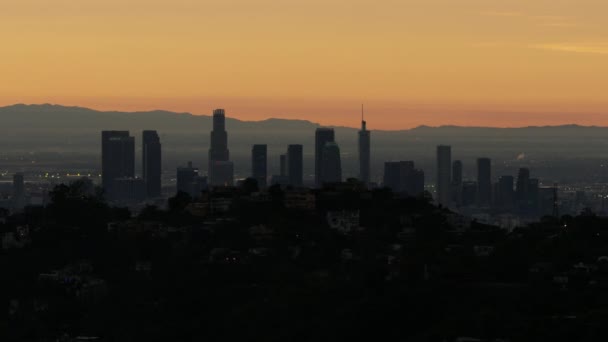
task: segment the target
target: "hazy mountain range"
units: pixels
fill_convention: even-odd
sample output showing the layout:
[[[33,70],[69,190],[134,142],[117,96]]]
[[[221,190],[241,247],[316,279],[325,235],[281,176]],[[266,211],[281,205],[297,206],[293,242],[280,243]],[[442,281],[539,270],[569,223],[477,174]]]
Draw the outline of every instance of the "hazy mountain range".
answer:
[[[163,111],[137,112],[104,112],[78,107],[67,107],[55,105],[18,105],[0,107],[0,155],[4,155],[8,165],[17,155],[35,155],[38,162],[44,164],[46,159],[60,158],[79,167],[95,168],[99,163],[101,130],[129,130],[136,138],[137,149],[139,149],[141,131],[145,129],[156,129],[162,137],[165,167],[169,169],[190,160],[203,167],[206,163],[212,119],[209,115],[196,115]],[[474,173],[474,159],[483,156],[492,157],[496,168],[535,164],[540,168],[545,168],[548,161],[585,160],[602,160],[608,153],[608,128],[571,125],[546,127],[501,128],[444,126],[440,127],[421,126],[413,129],[393,131],[376,131],[373,120],[367,123],[372,130],[372,147],[373,161],[376,177],[380,177],[383,160],[414,160],[432,176],[431,168],[434,163],[435,146],[439,144],[452,144],[453,159],[463,159],[468,173]],[[314,146],[314,130],[321,125],[303,120],[270,119],[261,121],[243,121],[231,118],[227,110],[227,125],[231,155],[236,164],[237,173],[246,174],[249,169],[251,144],[264,143],[269,145],[269,160],[271,171],[277,168],[279,154],[285,152],[287,144],[304,144],[306,172],[310,173]],[[356,175],[356,150],[357,128],[335,127],[337,140],[342,150],[345,175]]]

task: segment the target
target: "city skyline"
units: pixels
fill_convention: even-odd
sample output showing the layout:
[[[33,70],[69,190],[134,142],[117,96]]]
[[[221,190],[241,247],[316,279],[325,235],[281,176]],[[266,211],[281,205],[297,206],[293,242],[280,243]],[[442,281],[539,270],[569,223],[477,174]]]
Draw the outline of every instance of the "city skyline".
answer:
[[[1,302],[0,341],[63,342],[90,341],[442,341],[446,342],[601,341],[607,336],[608,262],[608,34],[607,0],[56,0],[0,0],[0,38],[3,42],[0,90],[0,266],[7,276]]]

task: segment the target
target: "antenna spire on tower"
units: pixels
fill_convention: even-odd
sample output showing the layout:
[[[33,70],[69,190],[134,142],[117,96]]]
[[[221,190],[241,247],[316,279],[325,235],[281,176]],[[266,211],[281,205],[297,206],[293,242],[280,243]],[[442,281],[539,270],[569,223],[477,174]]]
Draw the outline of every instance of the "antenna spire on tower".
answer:
[[[364,106],[365,105],[361,104],[361,120],[363,123],[364,119]]]

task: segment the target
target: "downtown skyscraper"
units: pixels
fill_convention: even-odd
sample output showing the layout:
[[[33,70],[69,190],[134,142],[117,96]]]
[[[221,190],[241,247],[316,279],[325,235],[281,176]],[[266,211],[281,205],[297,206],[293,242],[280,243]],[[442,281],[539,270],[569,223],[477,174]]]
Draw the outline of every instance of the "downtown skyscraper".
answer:
[[[363,114],[363,106],[362,108],[361,129],[358,133],[358,143],[359,165],[359,178],[363,183],[368,184],[370,183],[370,175],[371,171],[370,154],[371,154],[370,150],[371,146],[370,137],[371,133],[367,129]]]
[[[159,197],[161,196],[161,174],[162,170],[161,145],[158,133],[153,130],[145,130],[142,134],[142,165],[143,179],[146,185],[146,195],[148,198]]]
[[[259,187],[261,188],[265,188],[267,184],[267,145],[263,144],[255,144],[252,148],[252,166],[251,164],[252,172],[252,178],[256,180]]]
[[[303,184],[303,145],[296,144],[292,144],[288,146],[286,161],[287,175],[289,181],[289,185],[296,187],[301,187]]]
[[[445,206],[450,206],[451,180],[451,146],[441,145],[437,147],[437,196],[436,200],[438,204]]]
[[[317,128],[315,134],[315,183],[317,187],[321,187],[323,183],[322,176],[323,154],[324,148],[327,143],[331,143],[335,141],[335,134],[333,128]]]
[[[123,178],[134,178],[135,174],[135,138],[129,135],[129,131],[102,131],[102,186],[108,197],[112,199],[115,195],[118,189],[114,188],[117,180]]]
[[[208,166],[209,184],[212,186],[232,186],[234,177],[234,168],[233,163],[229,161],[228,136],[225,126],[225,113],[224,109],[215,109],[213,112],[213,130],[211,131],[209,155],[208,157],[209,167]]]
[[[463,164],[461,160],[455,160],[452,164],[452,168],[451,191],[451,200],[458,208],[462,203],[462,199],[463,177]]]
[[[385,162],[384,167],[384,176],[383,185],[388,188],[397,193],[405,194],[412,197],[418,196],[424,192],[424,173],[421,169],[416,169],[413,161],[391,161],[389,162]]]
[[[207,178],[199,176],[199,169],[193,166],[192,162],[188,162],[187,166],[183,167],[178,167],[176,175],[176,188],[177,192],[181,192],[186,193],[195,198],[200,196],[203,190],[207,189]]]
[[[324,144],[322,152],[321,168],[321,172],[320,177],[321,185],[331,183],[337,183],[342,182],[342,172],[340,150],[338,145],[334,142],[328,142]]]

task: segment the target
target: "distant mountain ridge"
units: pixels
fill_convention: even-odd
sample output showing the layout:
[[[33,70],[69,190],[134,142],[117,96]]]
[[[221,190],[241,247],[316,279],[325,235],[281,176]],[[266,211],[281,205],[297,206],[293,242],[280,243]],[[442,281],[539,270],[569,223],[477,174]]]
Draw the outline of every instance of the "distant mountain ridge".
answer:
[[[141,111],[105,111],[77,106],[65,106],[47,103],[43,104],[23,104],[21,103],[12,105],[0,107],[0,115],[13,113],[30,114],[34,113],[38,114],[51,113],[89,115],[101,114],[108,115],[130,115],[163,116],[175,116],[205,119],[209,120],[212,114],[195,114],[187,112],[176,112],[158,109],[159,110]],[[422,125],[412,128],[407,129],[385,130],[374,130],[385,132],[399,132],[418,131],[440,129],[448,130],[469,129],[486,129],[507,130],[530,129],[542,129],[557,128],[561,129],[574,128],[578,128],[603,129],[608,127],[598,126],[593,125],[589,126],[574,124],[565,124],[563,125],[527,126],[515,127],[472,126],[443,125],[437,126]],[[318,127],[325,126],[308,120],[298,119],[269,118],[267,119],[254,121],[250,120],[243,120],[231,117],[228,112],[227,120],[241,123],[274,124],[305,125]],[[328,125],[325,127],[332,127],[346,129],[358,129],[354,127]]]

